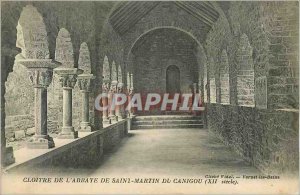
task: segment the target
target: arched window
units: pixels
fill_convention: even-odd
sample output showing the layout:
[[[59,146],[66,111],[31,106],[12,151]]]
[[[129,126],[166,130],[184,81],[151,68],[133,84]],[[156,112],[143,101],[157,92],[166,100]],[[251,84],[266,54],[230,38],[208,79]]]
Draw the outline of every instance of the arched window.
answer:
[[[237,72],[237,93],[238,105],[245,106],[253,107],[255,106],[254,93],[255,88],[254,73],[254,66],[252,56],[253,49],[250,44],[247,35],[243,34],[240,39],[239,46],[237,52],[238,71]]]

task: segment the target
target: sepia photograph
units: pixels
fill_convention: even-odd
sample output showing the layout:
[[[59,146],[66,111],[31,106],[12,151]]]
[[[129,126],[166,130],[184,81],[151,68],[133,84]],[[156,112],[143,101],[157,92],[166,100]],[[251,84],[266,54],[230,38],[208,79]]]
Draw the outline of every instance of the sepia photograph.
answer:
[[[25,1],[1,0],[1,162],[0,195],[23,195],[136,194],[299,194],[299,1],[100,1]]]

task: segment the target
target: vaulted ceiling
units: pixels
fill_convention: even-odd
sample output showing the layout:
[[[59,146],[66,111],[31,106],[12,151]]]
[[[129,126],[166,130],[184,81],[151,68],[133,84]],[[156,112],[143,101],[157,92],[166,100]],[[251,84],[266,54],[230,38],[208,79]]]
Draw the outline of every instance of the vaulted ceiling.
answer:
[[[142,18],[159,4],[161,2],[155,1],[125,1],[118,3],[116,7],[110,16],[109,21],[113,27],[120,35],[124,34]],[[202,1],[175,1],[171,3],[173,3],[184,10],[189,14],[202,22],[210,28],[218,18],[219,14],[214,7],[210,2]]]

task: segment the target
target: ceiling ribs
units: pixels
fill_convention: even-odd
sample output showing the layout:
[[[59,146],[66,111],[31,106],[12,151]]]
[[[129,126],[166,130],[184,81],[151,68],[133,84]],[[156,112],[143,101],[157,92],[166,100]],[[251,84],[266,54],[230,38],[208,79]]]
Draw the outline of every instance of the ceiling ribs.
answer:
[[[127,1],[123,2],[120,2],[117,8],[113,12],[109,19],[109,20],[113,27],[120,35],[124,34],[142,18],[149,12],[157,6],[161,2],[149,1]],[[199,20],[205,24],[210,28],[213,24],[219,18],[219,13],[215,9],[209,2],[199,1],[176,1],[173,3],[179,7],[184,10],[189,14]]]
[[[201,2],[192,2],[176,1],[175,4],[179,7],[180,7],[186,11],[191,15],[199,20],[203,22],[210,27],[212,26],[215,21],[216,21],[218,17],[215,17],[214,14],[216,13],[212,13],[207,10],[208,9],[202,8],[205,6],[201,6]]]
[[[130,1],[132,2],[127,2],[120,5],[121,8],[118,7],[113,13],[109,20],[112,25],[116,31],[120,34],[124,34],[126,32],[135,24],[145,15],[160,3],[158,2],[142,2]]]

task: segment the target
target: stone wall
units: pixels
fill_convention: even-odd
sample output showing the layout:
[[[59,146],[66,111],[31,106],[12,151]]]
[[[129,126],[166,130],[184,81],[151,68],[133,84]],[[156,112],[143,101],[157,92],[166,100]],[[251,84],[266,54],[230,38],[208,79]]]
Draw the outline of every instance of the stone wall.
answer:
[[[132,51],[135,57],[134,64],[134,68],[136,77],[134,78],[135,88],[136,92],[153,92],[164,93],[166,90],[166,70],[170,65],[174,65],[178,67],[180,71],[180,87],[182,93],[191,93],[191,85],[198,82],[197,68],[198,68],[197,60],[194,54],[196,43],[193,39],[184,33],[173,29],[158,29],[160,30],[155,30],[146,35],[139,40]]]
[[[13,141],[16,139],[20,139],[25,138],[25,135],[31,136],[30,135],[34,134],[34,128],[32,131],[32,129],[34,126],[34,116],[32,115],[13,115],[11,116],[6,116],[5,121],[6,126],[5,129],[5,136],[8,141]]]
[[[294,174],[298,173],[299,157],[299,134],[298,130],[299,122],[299,114],[297,111],[283,110],[269,110],[246,107],[242,107],[229,105],[213,104],[207,105],[208,121],[208,126],[209,130],[218,135],[223,140],[225,144],[229,145],[247,161],[251,163],[265,173],[279,174],[281,173],[290,174]]]
[[[127,128],[127,119],[114,124],[107,127],[102,130],[93,132],[87,136],[74,140],[67,144],[53,149],[42,155],[27,161],[8,167],[7,172],[12,173],[22,171],[26,171],[34,169],[36,171],[40,171],[44,172],[45,168],[53,169],[57,167],[71,168],[82,167],[88,168],[89,167],[99,166],[103,157],[103,154],[112,150],[120,143],[123,138],[127,136],[128,129]]]
[[[298,53],[299,48],[295,44],[298,40],[298,11],[299,7],[298,2],[231,2],[226,12],[223,13],[207,36],[205,47],[207,54],[207,59],[213,59],[215,66],[208,62],[209,77],[208,82],[213,81],[207,93],[212,98],[216,90],[216,101],[211,99],[207,106],[207,123],[209,130],[217,134],[227,144],[231,146],[243,157],[264,172],[269,173],[296,173],[298,169],[298,115],[298,86],[297,82],[299,69],[295,64],[299,64]],[[230,105],[222,105],[222,92],[224,87],[222,83],[222,53],[225,49],[228,53],[230,97]],[[276,110],[276,108],[283,108],[291,110]],[[211,69],[215,71],[212,75]]]

